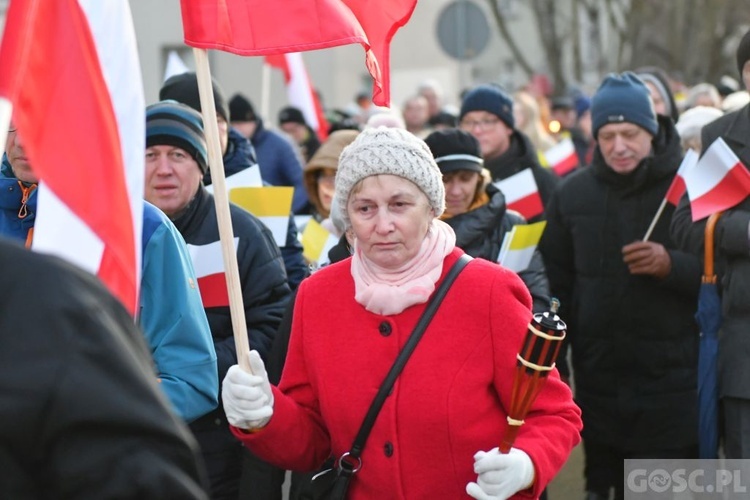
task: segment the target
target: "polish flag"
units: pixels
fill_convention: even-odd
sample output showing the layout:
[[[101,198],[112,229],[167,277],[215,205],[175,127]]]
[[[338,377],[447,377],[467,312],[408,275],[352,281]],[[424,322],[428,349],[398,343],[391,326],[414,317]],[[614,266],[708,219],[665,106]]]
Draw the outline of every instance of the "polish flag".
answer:
[[[507,207],[520,213],[528,220],[529,220],[543,213],[543,206],[542,202],[535,179],[531,170],[527,168],[510,177],[493,183],[496,187],[502,191],[505,196]]]
[[[358,43],[365,49],[365,64],[373,79],[373,102],[380,106],[390,106],[390,43],[397,30],[409,21],[418,0],[288,0],[282,1],[266,0],[181,0],[185,43],[193,48],[216,49],[247,56],[268,55],[307,51]]]
[[[575,169],[579,164],[578,157],[573,142],[570,138],[566,138],[543,153],[548,164],[558,176],[563,176]]]
[[[731,208],[745,199],[750,193],[750,173],[722,138],[718,138],[708,148],[698,162],[696,166],[685,173],[684,179],[690,201],[693,221],[697,221],[706,217],[711,214]]]
[[[685,176],[688,171],[695,167],[700,156],[693,150],[689,149],[685,155],[665,196],[668,202],[675,206],[677,206],[680,200],[686,191]]]
[[[320,101],[311,84],[301,53],[295,53],[281,54],[266,56],[265,63],[283,71],[287,88],[287,95],[289,104],[301,110],[306,122],[316,133],[321,142],[327,138],[329,125],[325,117]]]
[[[225,268],[220,240],[206,245],[187,245],[197,279],[202,301],[204,308],[221,307],[229,307],[229,298],[225,275]],[[234,241],[235,251],[238,245],[239,238],[235,236]]]
[[[128,0],[13,0],[8,9],[0,54],[0,99],[13,106],[13,121],[23,139],[24,149],[40,182],[37,217],[32,248],[39,251],[55,253],[96,274],[133,314],[136,310],[139,281],[144,171],[145,132],[145,104],[135,37]]]

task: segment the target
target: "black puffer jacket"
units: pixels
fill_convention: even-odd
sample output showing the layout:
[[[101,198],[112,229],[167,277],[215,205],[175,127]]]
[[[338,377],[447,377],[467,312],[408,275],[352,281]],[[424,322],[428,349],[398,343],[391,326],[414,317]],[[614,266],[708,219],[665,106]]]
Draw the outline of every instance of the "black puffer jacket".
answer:
[[[489,170],[493,182],[505,179],[520,172],[525,169],[530,169],[537,185],[543,206],[546,207],[555,187],[560,179],[554,172],[541,166],[538,159],[537,153],[530,141],[522,132],[514,131],[511,137],[509,149],[500,156],[491,160],[485,160],[484,166]],[[540,214],[529,219],[530,224],[544,219],[544,215]]]
[[[671,272],[665,279],[632,275],[623,261],[622,246],[643,238],[672,180],[681,160],[681,150],[676,130],[669,119],[660,119],[660,132],[653,142],[653,155],[643,160],[631,175],[620,175],[609,169],[597,147],[592,165],[565,178],[556,191],[547,209],[547,226],[540,245],[553,294],[561,299],[561,316],[567,321],[576,387],[576,399],[583,412],[585,438],[631,450],[675,449],[695,445],[697,437],[696,395],[698,330],[694,318],[701,272],[698,258],[678,249],[668,233],[673,207],[668,206],[655,228],[651,240],[663,244],[671,258]]]
[[[515,225],[526,224],[525,219],[516,212],[507,210],[503,193],[490,184],[485,190],[489,198],[489,202],[471,211],[446,219],[446,223],[451,226],[456,234],[456,245],[473,257],[477,257],[496,262],[506,233]],[[534,311],[546,311],[549,307],[549,287],[541,254],[536,250],[528,269],[518,274],[524,282],[532,295]]]

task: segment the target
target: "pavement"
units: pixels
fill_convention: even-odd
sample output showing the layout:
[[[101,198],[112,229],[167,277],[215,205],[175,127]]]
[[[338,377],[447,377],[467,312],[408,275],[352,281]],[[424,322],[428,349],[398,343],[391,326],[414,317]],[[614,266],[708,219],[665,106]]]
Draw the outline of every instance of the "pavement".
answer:
[[[572,452],[568,460],[557,476],[552,481],[547,488],[548,494],[548,500],[583,500],[584,496],[583,461],[583,447],[580,443]]]

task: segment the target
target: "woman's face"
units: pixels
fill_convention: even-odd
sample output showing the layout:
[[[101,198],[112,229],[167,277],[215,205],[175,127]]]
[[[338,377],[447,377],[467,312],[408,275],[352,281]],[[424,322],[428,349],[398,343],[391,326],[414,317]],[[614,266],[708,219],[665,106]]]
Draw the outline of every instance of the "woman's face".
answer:
[[[401,177],[392,175],[377,175],[364,178],[354,187],[347,203],[347,210],[358,247],[368,259],[384,269],[395,270],[400,268],[417,254],[435,215],[426,195],[412,182]]]
[[[478,185],[480,181],[480,174],[469,170],[457,170],[443,175],[443,181],[446,193],[446,213],[452,216],[462,214],[468,211],[476,196]]]
[[[319,170],[316,175],[317,181],[317,192],[320,203],[326,212],[330,212],[333,196],[335,192],[335,180],[336,170],[329,168],[324,168]]]

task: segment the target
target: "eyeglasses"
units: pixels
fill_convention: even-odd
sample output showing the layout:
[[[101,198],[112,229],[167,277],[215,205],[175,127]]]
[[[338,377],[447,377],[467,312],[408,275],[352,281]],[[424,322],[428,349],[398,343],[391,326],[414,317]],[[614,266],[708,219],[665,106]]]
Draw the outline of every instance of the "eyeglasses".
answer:
[[[500,120],[499,118],[486,118],[481,120],[462,120],[460,123],[460,128],[466,131],[474,130],[475,127],[478,127],[480,131],[485,131],[495,127]]]

